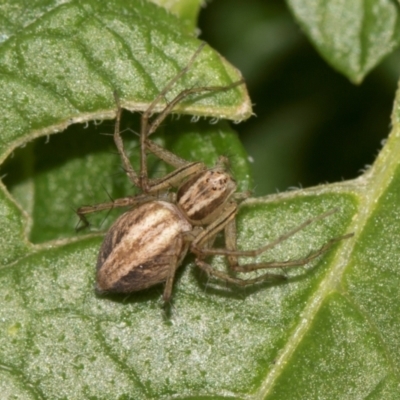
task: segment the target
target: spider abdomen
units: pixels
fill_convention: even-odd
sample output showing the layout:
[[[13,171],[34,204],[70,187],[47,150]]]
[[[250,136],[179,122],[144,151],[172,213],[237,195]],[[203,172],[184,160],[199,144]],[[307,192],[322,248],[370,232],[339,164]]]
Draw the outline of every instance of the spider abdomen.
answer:
[[[161,201],[151,201],[121,215],[109,230],[102,244],[98,258],[97,267],[97,279],[96,290],[100,293],[127,293],[141,290],[166,281],[168,277],[180,264],[187,251],[188,245],[184,240],[183,234],[192,230],[192,226],[183,216],[175,205]]]

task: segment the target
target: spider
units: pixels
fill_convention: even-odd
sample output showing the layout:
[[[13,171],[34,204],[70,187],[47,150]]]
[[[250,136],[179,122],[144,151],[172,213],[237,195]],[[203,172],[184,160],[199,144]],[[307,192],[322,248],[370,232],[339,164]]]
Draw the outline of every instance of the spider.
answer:
[[[180,92],[157,116],[152,118],[153,112],[177,80],[187,72],[205,45],[201,44],[188,63],[166,86],[152,102],[141,117],[140,142],[140,173],[134,170],[125,151],[120,131],[122,109],[118,95],[114,93],[117,106],[114,140],[125,171],[131,182],[140,189],[140,194],[92,206],[78,208],[77,213],[83,223],[89,225],[85,215],[93,212],[119,207],[132,207],[116,220],[106,235],[99,253],[97,264],[96,291],[100,293],[129,293],[139,291],[164,282],[163,303],[168,303],[171,298],[176,271],[189,251],[195,255],[195,264],[207,274],[223,281],[241,286],[250,285],[268,280],[285,278],[283,276],[266,272],[254,278],[244,279],[212,267],[206,260],[208,256],[221,255],[226,257],[231,271],[245,273],[258,270],[304,265],[322,254],[338,241],[351,236],[351,234],[332,239],[319,249],[299,260],[239,264],[238,257],[255,257],[287,239],[313,222],[326,217],[337,210],[332,210],[306,221],[264,246],[254,250],[244,251],[237,250],[235,217],[238,211],[238,203],[247,197],[248,193],[236,193],[237,184],[226,169],[227,159],[221,156],[213,168],[208,168],[201,162],[189,162],[172,153],[149,139],[178,103],[189,96],[194,94],[229,90],[244,83],[243,79],[225,87],[193,87]],[[176,169],[161,179],[148,179],[147,156],[148,151]],[[223,230],[225,237],[225,248],[212,248],[216,235]]]

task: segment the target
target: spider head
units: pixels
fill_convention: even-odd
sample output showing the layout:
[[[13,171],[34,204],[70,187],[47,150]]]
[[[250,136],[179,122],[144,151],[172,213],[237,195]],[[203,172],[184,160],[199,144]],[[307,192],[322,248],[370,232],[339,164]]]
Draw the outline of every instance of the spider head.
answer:
[[[207,224],[214,220],[216,215],[219,215],[226,204],[236,190],[236,183],[232,177],[219,165],[214,168],[199,172],[189,179],[179,187],[177,194],[177,202],[178,206],[184,214],[187,219],[194,225],[202,225]]]

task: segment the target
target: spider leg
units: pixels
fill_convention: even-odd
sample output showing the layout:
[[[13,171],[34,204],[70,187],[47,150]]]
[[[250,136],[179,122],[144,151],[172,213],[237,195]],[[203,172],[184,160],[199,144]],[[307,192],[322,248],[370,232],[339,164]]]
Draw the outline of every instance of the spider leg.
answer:
[[[178,174],[185,177],[194,172],[207,168],[201,163],[191,163],[177,156],[148,139],[149,136],[156,131],[159,126],[172,111],[175,106],[184,99],[192,94],[212,92],[225,91],[240,85],[244,83],[244,79],[223,87],[219,86],[199,87],[186,89],[181,92],[169,103],[164,108],[153,121],[149,121],[157,105],[164,99],[166,94],[172,87],[190,68],[206,44],[202,43],[186,65],[178,74],[174,76],[159,94],[152,102],[142,115],[141,119],[140,140],[140,175],[133,168],[125,151],[120,132],[120,125],[122,110],[118,94],[114,92],[115,101],[117,105],[116,121],[114,135],[114,140],[122,161],[124,169],[131,182],[145,193],[153,193],[175,185],[180,179],[175,172],[162,179],[167,183],[162,183],[158,180],[151,180],[148,178],[147,163],[147,150],[153,153],[159,158],[169,164],[179,169]]]
[[[227,250],[225,249],[218,249],[220,252],[215,253],[213,248],[212,250],[207,244],[212,237],[214,237],[221,231],[235,218],[237,211],[237,204],[234,202],[230,202],[225,208],[220,216],[203,230],[199,233],[193,241],[190,248],[191,252],[197,255],[200,259],[204,258],[209,255],[220,254],[225,255]]]
[[[120,103],[120,99],[117,92],[114,90],[114,96],[117,107],[115,128],[114,129],[114,141],[123,164],[123,167],[127,175],[130,180],[135,186],[140,187],[140,182],[139,178],[137,174],[134,170],[132,166],[124,148],[123,141],[120,132],[120,124],[122,112],[122,108]]]
[[[245,286],[263,282],[271,280],[285,280],[286,276],[267,273],[265,273],[255,278],[249,279],[243,279],[235,277],[223,272],[213,268],[207,263],[200,259],[195,260],[197,266],[204,271],[209,275],[214,276],[224,281],[240,286]]]
[[[176,168],[176,169],[162,178],[158,179],[148,180],[149,184],[148,193],[153,193],[173,187],[178,187],[182,180],[194,174],[207,169],[206,165],[201,162],[189,162],[179,157],[158,145],[150,140],[146,140],[146,145],[149,150],[164,162]]]
[[[237,264],[231,265],[232,269],[237,272],[249,272],[261,269],[284,268],[295,267],[304,265],[310,262],[324,253],[329,250],[332,246],[338,242],[351,237],[355,234],[351,233],[337,237],[331,239],[318,249],[313,251],[303,258],[278,262],[279,261],[273,261],[261,263],[250,263],[242,265]]]
[[[280,280],[284,280],[287,278],[283,275],[265,273],[255,278],[247,279],[238,278],[222,271],[213,268],[210,264],[206,263],[203,259],[209,252],[211,245],[206,245],[205,239],[212,235],[215,237],[219,230],[225,229],[225,233],[226,255],[231,269],[235,271],[238,265],[238,256],[235,254],[236,250],[236,225],[235,218],[237,211],[237,206],[234,202],[226,211],[224,216],[219,219],[217,223],[211,224],[209,228],[195,239],[198,246],[199,242],[203,246],[196,249],[198,257],[195,261],[197,266],[209,275],[214,276],[226,282],[241,286],[245,286],[259,283],[267,281]]]
[[[162,160],[177,168],[177,169],[164,177],[160,179],[154,179],[148,180],[148,187],[145,191],[141,186],[141,181],[133,168],[125,151],[122,138],[120,132],[120,123],[122,111],[118,94],[115,92],[114,94],[117,106],[117,113],[114,134],[114,140],[123,164],[123,167],[131,182],[136,186],[140,187],[147,194],[155,193],[178,185],[183,179],[192,174],[206,169],[206,166],[200,162],[195,162],[191,163],[182,159],[170,152],[166,150],[149,140],[146,141],[146,147]],[[86,226],[87,221],[83,221]],[[105,208],[100,208],[97,210],[101,210]]]
[[[171,260],[170,265],[170,270],[169,275],[165,283],[165,285],[163,295],[163,301],[164,305],[170,302],[171,297],[173,289],[173,285],[177,268],[177,266],[178,260],[175,258]]]
[[[186,256],[189,245],[191,239],[189,237],[185,238],[183,233],[183,247],[180,253],[180,258],[177,256],[170,257],[169,264],[169,274],[166,280],[163,295],[163,302],[166,306],[170,301],[172,294],[173,288],[176,272],[180,265],[184,257]]]
[[[233,248],[228,250],[227,248],[217,249],[218,248],[208,249],[204,249],[203,252],[204,255],[226,255],[242,257],[254,257],[274,247],[290,238],[300,231],[307,227],[309,225],[317,221],[325,218],[333,214],[339,210],[335,208],[305,221],[291,230],[283,234],[276,239],[269,243],[257,249],[251,250],[247,250],[239,251]],[[321,248],[322,252],[327,250],[335,243],[339,241],[353,236],[353,232],[330,240],[328,243]],[[318,254],[319,250],[316,251]],[[313,258],[317,257],[318,255],[314,257]]]
[[[151,201],[156,199],[152,196],[144,195],[138,195],[136,196],[130,196],[113,200],[109,202],[100,203],[95,205],[79,207],[76,211],[76,213],[80,219],[80,222],[82,222],[82,227],[79,227],[77,230],[83,229],[90,225],[85,215],[88,214],[100,211],[109,210],[116,208],[134,206],[146,202]]]
[[[150,134],[154,132],[170,112],[171,108],[166,107],[155,120],[160,122],[157,124],[151,123],[149,124],[149,120],[157,105],[165,96],[172,87],[189,69],[206,44],[203,42],[192,56],[188,63],[178,74],[174,76],[164,88],[152,102],[147,109],[142,115],[141,119],[140,142],[141,153],[140,154],[140,172],[139,185],[144,192],[148,191],[149,187],[147,167],[146,140]],[[176,104],[174,102],[172,109]]]
[[[144,192],[149,190],[147,168],[147,156],[146,152],[150,146],[147,142],[150,135],[156,131],[159,126],[172,111],[177,104],[186,98],[193,94],[203,94],[209,92],[219,92],[226,91],[243,84],[244,80],[242,79],[226,86],[193,87],[182,91],[169,103],[167,105],[149,125],[149,120],[152,110],[151,106],[146,110],[141,119],[141,131],[140,135],[141,151],[141,161],[140,186]],[[161,97],[157,96],[156,100],[159,101]],[[168,89],[171,86],[167,85]],[[167,152],[164,148],[164,152],[167,153]],[[187,70],[185,67],[185,73]]]
[[[164,108],[151,122],[150,119],[157,105],[164,99],[166,94],[170,91],[172,87],[190,68],[206,44],[202,43],[193,55],[186,66],[176,75],[170,81],[153,101],[147,109],[142,115],[141,119],[140,140],[140,146],[141,150],[140,157],[140,166],[139,185],[144,192],[149,192],[150,190],[147,167],[147,157],[146,150],[152,151],[151,143],[149,144],[148,137],[156,131],[160,125],[173,110],[176,105],[183,100],[193,94],[203,94],[209,92],[216,92],[227,91],[244,83],[243,79],[226,86],[193,87],[182,91],[164,107]],[[163,154],[169,154],[170,160],[175,159],[180,167],[185,161],[163,149]]]
[[[192,245],[192,250],[198,257],[195,263],[207,273],[229,282],[243,286],[271,279],[285,279],[285,276],[266,273],[252,279],[241,279],[214,269],[208,264],[204,262],[204,258],[210,255],[222,255],[226,256],[231,270],[235,272],[243,272],[245,273],[262,269],[283,268],[302,266],[308,263],[321,255],[327,251],[336,243],[342,240],[352,237],[353,233],[346,234],[329,240],[323,246],[300,259],[283,261],[273,261],[258,263],[247,263],[243,265],[239,264],[238,257],[254,257],[272,248],[291,237],[304,228],[313,222],[327,217],[338,210],[334,209],[307,220],[288,232],[280,236],[272,242],[255,250],[243,251],[237,250],[237,238],[235,217],[237,209],[232,207],[230,212],[228,211],[195,239]],[[225,248],[218,249],[204,246],[205,238],[210,235],[215,235],[223,228],[225,232]]]

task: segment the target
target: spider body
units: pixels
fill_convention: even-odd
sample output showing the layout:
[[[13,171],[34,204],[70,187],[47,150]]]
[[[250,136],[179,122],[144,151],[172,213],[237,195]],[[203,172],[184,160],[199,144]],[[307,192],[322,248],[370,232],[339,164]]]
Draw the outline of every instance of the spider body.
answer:
[[[227,203],[232,197],[236,190],[236,183],[229,174],[220,167],[217,167],[212,169],[201,172],[190,178],[180,186],[177,192],[177,205],[190,223],[194,225],[204,225],[216,219],[221,213]],[[225,162],[225,158],[220,158],[220,163]]]
[[[77,212],[84,224],[88,224],[85,215],[96,211],[131,206],[131,210],[120,216],[107,233],[99,253],[97,265],[97,283],[96,288],[99,293],[128,293],[142,290],[160,283],[165,283],[163,298],[166,304],[171,298],[175,273],[188,251],[194,254],[196,265],[209,275],[226,282],[242,286],[253,284],[267,280],[284,279],[284,276],[265,272],[253,278],[245,279],[212,267],[206,260],[211,255],[223,255],[227,259],[231,272],[247,273],[252,271],[303,265],[314,259],[330,248],[333,243],[353,235],[349,234],[333,239],[304,258],[293,260],[239,264],[239,257],[254,257],[274,247],[315,221],[327,217],[337,210],[330,210],[306,221],[267,244],[255,250],[241,251],[237,249],[235,219],[239,202],[247,197],[248,193],[236,193],[236,183],[226,170],[227,159],[221,156],[213,169],[200,162],[189,162],[166,150],[149,139],[166,117],[182,99],[194,94],[230,90],[243,84],[242,80],[225,87],[201,87],[186,89],[169,102],[158,116],[151,118],[155,108],[159,104],[176,81],[185,74],[204,46],[201,45],[189,62],[167,85],[142,115],[140,137],[140,173],[134,170],[125,151],[120,132],[120,124],[122,108],[116,93],[117,112],[114,139],[126,173],[131,182],[141,190],[141,194],[93,206],[80,207]],[[166,163],[174,167],[174,171],[159,179],[148,179],[147,158],[148,151]],[[219,232],[224,232],[225,248],[212,248],[215,238]]]
[[[209,224],[219,215],[223,214],[227,205],[235,204],[232,199],[236,189],[236,183],[228,173],[222,168],[222,164],[228,161],[222,156],[215,168],[207,169],[201,162],[195,167],[200,171],[193,173],[191,169],[188,170],[189,177],[179,187],[175,198],[171,202],[150,200],[121,215],[108,231],[100,250],[97,263],[96,292],[101,293],[128,293],[142,290],[160,283],[166,282],[169,276],[174,276],[176,270],[182,262],[191,244],[196,243],[197,236],[204,230],[198,226]]]

